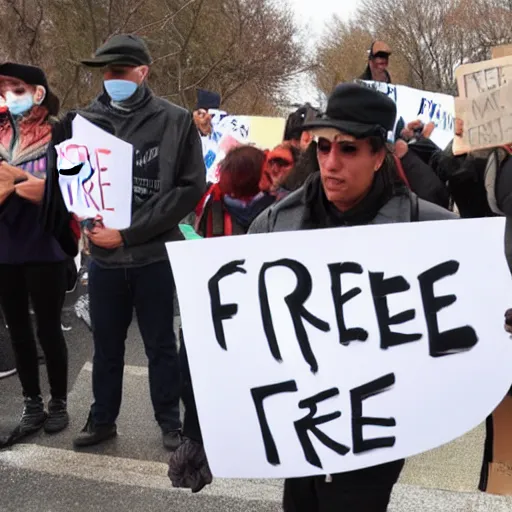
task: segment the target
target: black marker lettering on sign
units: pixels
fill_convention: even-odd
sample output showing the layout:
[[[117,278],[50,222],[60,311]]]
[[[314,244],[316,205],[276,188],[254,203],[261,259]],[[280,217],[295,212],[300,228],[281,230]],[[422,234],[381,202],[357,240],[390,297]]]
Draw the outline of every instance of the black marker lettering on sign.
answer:
[[[383,377],[362,386],[355,388],[350,391],[351,399],[353,450],[354,454],[359,454],[381,448],[393,447],[396,441],[396,437],[391,437],[371,439],[366,440],[363,436],[363,427],[369,425],[387,427],[392,427],[396,426],[396,420],[393,418],[372,418],[363,416],[363,401],[373,396],[380,394],[388,389],[395,384],[395,374],[389,374]]]
[[[220,296],[219,284],[221,280],[228,276],[238,273],[246,274],[248,272],[242,267],[246,260],[239,260],[228,263],[220,268],[218,272],[209,280],[208,287],[210,296],[212,320],[213,322],[216,338],[221,348],[227,350],[224,330],[222,321],[231,319],[238,313],[238,304],[222,304]]]
[[[331,288],[338,326],[340,343],[347,346],[354,341],[367,341],[369,336],[367,331],[361,328],[347,328],[345,321],[343,307],[347,302],[359,295],[362,291],[360,287],[353,288],[342,295],[341,279],[341,275],[346,273],[357,274],[362,274],[363,270],[362,266],[356,263],[346,262],[348,263],[337,263],[328,265],[331,278]]]
[[[321,417],[315,418],[317,411],[317,406],[319,403],[339,395],[339,391],[336,387],[318,394],[310,398],[302,400],[299,404],[299,408],[304,409],[311,409],[307,416],[299,420],[294,423],[297,434],[307,461],[314,466],[322,468],[322,464],[310,438],[309,433],[313,435],[323,444],[340,455],[345,456],[351,449],[333,440],[318,428],[318,426],[340,418],[342,413],[338,411]]]
[[[371,287],[379,328],[381,340],[381,348],[384,349],[417,341],[422,338],[422,334],[404,334],[391,331],[390,326],[405,323],[414,319],[416,315],[415,309],[408,310],[391,317],[390,316],[387,297],[389,295],[408,291],[411,287],[404,277],[400,276],[384,279],[384,273],[373,273],[369,273]]]
[[[279,454],[267,420],[263,403],[266,398],[282,393],[297,392],[298,390],[296,382],[294,380],[277,384],[251,389],[251,393],[255,406],[262,435],[267,461],[273,465],[279,465],[280,461]]]
[[[457,298],[455,295],[450,295],[439,297],[434,296],[434,284],[439,281],[449,276],[455,275],[461,265],[456,261],[448,261],[438,265],[418,276],[429,337],[429,349],[431,357],[440,357],[469,350],[475,346],[478,341],[478,337],[474,329],[470,326],[465,326],[440,333],[437,315],[440,311],[456,302]]]
[[[312,278],[306,267],[299,262],[289,259],[282,259],[277,261],[264,264],[260,270],[259,279],[259,296],[263,326],[272,355],[277,361],[281,362],[282,358],[274,327],[270,308],[266,283],[266,273],[269,269],[282,267],[293,271],[297,279],[297,285],[294,291],[285,298],[293,323],[297,339],[304,358],[314,374],[318,371],[318,364],[310,345],[309,338],[304,325],[304,320],[323,332],[330,332],[329,324],[316,317],[305,308],[304,304],[311,294],[312,288]]]

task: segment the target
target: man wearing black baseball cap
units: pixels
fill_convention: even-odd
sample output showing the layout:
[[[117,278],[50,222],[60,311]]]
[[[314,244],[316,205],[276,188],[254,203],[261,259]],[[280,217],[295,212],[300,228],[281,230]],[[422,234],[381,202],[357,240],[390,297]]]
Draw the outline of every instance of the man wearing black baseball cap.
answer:
[[[389,63],[389,58],[392,52],[389,46],[384,41],[374,41],[372,44],[368,53],[368,63],[364,72],[360,77],[361,80],[374,81],[392,83],[390,74],[387,70]]]
[[[94,402],[86,426],[74,441],[76,447],[90,446],[114,437],[117,433],[115,424],[120,408],[126,334],[135,308],[149,363],[150,392],[156,419],[162,430],[164,445],[169,450],[175,450],[181,443],[179,402],[180,396],[180,377],[173,323],[174,281],[164,244],[183,238],[177,224],[195,208],[205,189],[205,171],[199,135],[188,111],[154,95],[146,82],[152,61],[148,48],[140,37],[122,34],[114,36],[96,51],[93,57],[82,61],[85,66],[102,69],[105,89],[86,110],[99,118],[103,118],[114,127],[114,135],[134,146],[133,172],[132,221],[130,227],[120,231],[106,227],[99,223],[86,233],[91,243],[91,265],[89,273],[90,310],[95,350],[93,365],[93,386]]]

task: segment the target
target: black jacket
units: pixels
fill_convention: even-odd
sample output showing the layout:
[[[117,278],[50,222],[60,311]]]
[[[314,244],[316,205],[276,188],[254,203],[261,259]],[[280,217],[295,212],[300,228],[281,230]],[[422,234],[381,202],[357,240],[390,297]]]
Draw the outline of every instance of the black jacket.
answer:
[[[113,251],[91,246],[91,257],[106,266],[138,266],[168,259],[164,243],[184,239],[177,224],[193,210],[206,190],[205,169],[200,138],[190,113],[186,110],[154,95],[147,86],[141,86],[134,97],[120,107],[114,106],[106,92],[99,96],[85,111],[105,120],[113,125],[115,136],[133,145],[134,149],[132,210],[132,225],[121,232],[124,242],[123,246]]]
[[[404,171],[412,191],[417,194],[420,198],[440,206],[447,209],[449,208],[450,196],[447,188],[443,182],[434,171],[410,146],[409,151],[401,160]]]
[[[365,70],[361,76],[359,78],[360,80],[369,81],[374,81],[369,64],[368,64]],[[390,74],[386,70],[385,73],[387,78],[386,83],[387,83],[391,84],[392,82]]]
[[[439,151],[432,155],[430,164],[442,181],[447,183],[449,192],[462,218],[479,218],[497,216],[490,207],[488,202],[485,185],[485,171],[487,159],[474,154],[458,156],[453,155],[451,143],[445,150]]]

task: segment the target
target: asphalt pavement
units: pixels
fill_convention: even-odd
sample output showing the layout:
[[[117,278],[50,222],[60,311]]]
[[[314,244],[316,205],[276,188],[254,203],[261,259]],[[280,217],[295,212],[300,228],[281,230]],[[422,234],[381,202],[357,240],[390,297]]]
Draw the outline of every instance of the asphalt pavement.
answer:
[[[147,379],[147,362],[136,324],[130,330],[126,350],[123,405],[118,424],[119,437],[102,445],[78,452],[73,450],[72,438],[85,424],[91,400],[91,374],[92,346],[91,335],[86,325],[69,310],[63,315],[63,323],[73,329],[65,333],[69,348],[70,370],[70,388],[69,405],[71,424],[65,432],[55,436],[39,433],[10,449],[0,451],[0,512],[100,512],[105,511],[254,512],[276,512],[281,510],[282,481],[273,480],[217,480],[202,492],[194,495],[188,491],[173,489],[166,475],[168,454],[163,447],[159,429],[153,417]],[[453,443],[408,461],[400,482],[395,488],[389,512],[438,512],[444,510],[452,512],[512,512],[512,499],[479,493],[477,487],[483,447],[484,429],[480,428]],[[17,376],[0,380],[0,436],[14,426],[21,412],[21,392]],[[48,392],[45,365],[40,369],[44,392]]]

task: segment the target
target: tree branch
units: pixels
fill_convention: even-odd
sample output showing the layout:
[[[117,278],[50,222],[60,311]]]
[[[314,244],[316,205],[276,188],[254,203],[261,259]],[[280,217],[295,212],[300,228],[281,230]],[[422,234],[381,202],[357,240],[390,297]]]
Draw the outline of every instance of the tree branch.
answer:
[[[93,51],[94,51],[98,48],[99,44],[98,43],[99,39],[98,37],[98,33],[94,12],[92,1],[93,0],[86,0],[87,5],[89,13],[91,23],[91,27],[93,42],[93,47],[94,45]]]
[[[124,32],[129,23],[131,19],[139,10],[146,2],[148,0],[139,0],[139,1],[128,13],[123,23],[114,33],[114,34],[118,34]]]

